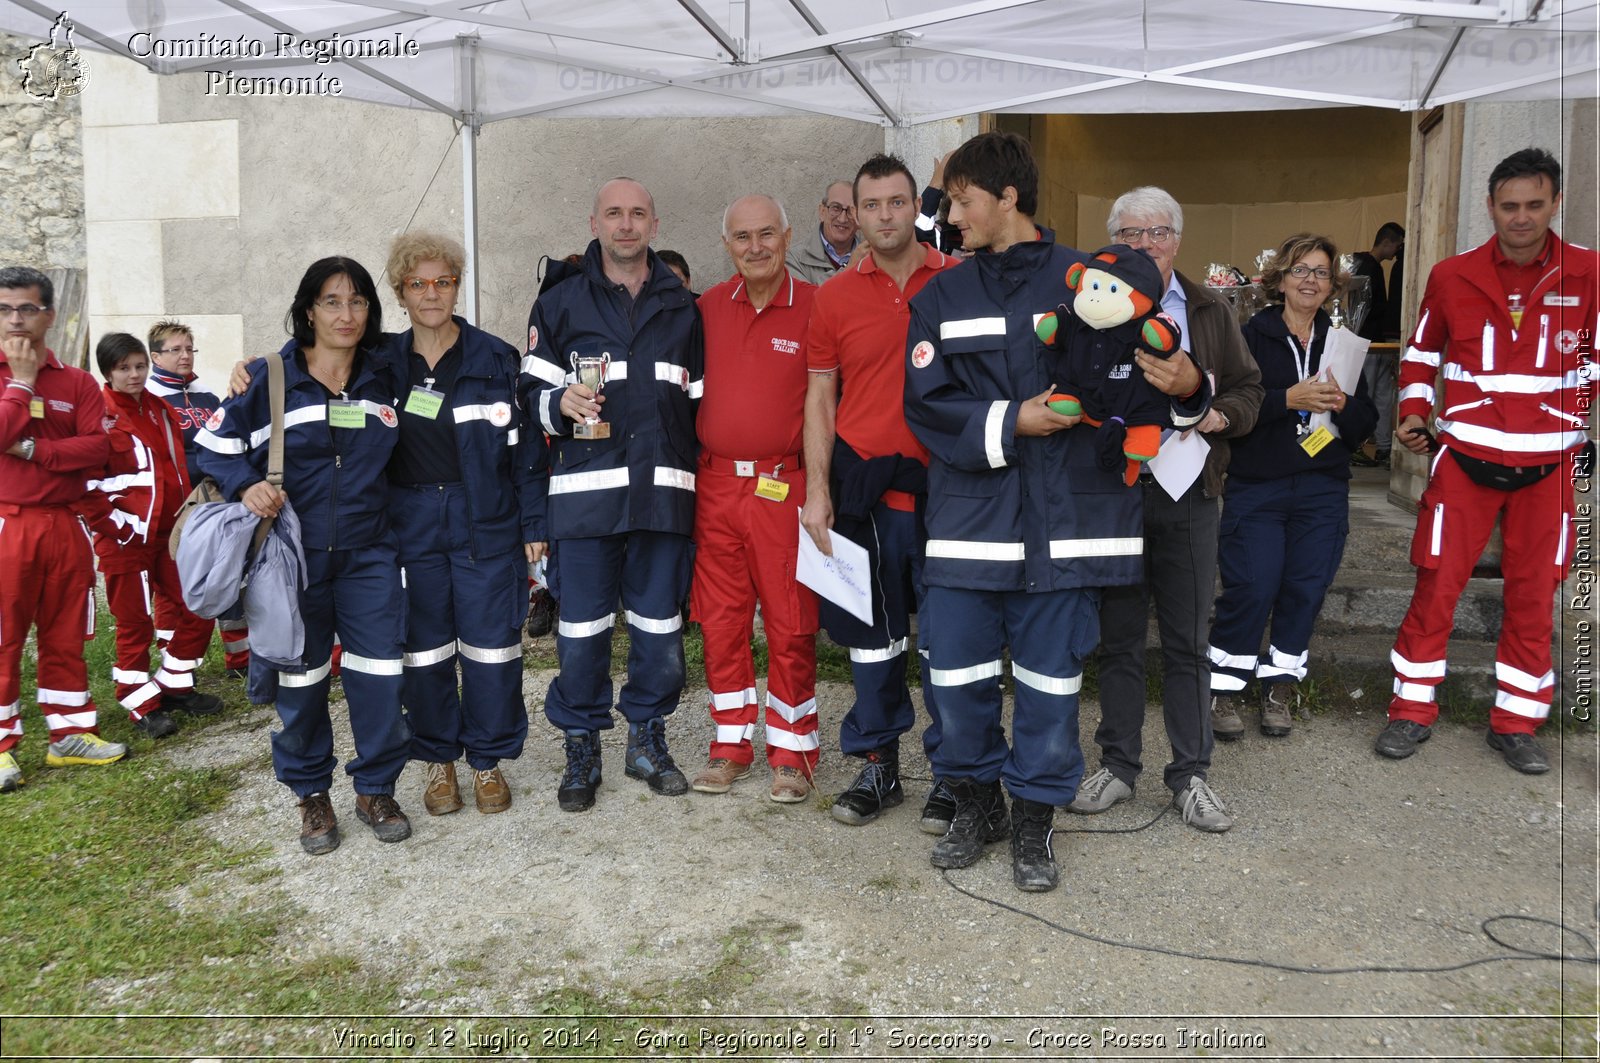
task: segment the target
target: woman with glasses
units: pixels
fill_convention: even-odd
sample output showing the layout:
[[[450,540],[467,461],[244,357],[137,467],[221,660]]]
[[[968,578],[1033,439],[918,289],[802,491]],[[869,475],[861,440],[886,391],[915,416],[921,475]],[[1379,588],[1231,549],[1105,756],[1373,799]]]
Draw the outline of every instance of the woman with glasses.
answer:
[[[1245,729],[1237,705],[1252,675],[1260,681],[1260,731],[1271,737],[1288,736],[1306,667],[1308,642],[1327,589],[1339,567],[1348,529],[1349,455],[1373,429],[1377,414],[1359,378],[1344,383],[1323,372],[1323,356],[1332,320],[1324,308],[1349,282],[1338,268],[1338,252],[1328,237],[1302,233],[1284,240],[1262,279],[1275,304],[1257,314],[1243,328],[1246,343],[1260,368],[1264,396],[1254,430],[1232,442],[1219,539],[1219,568],[1222,584],[1210,638],[1213,733],[1221,740],[1238,739]],[[1332,432],[1311,422],[1317,412],[1331,415]],[[1259,651],[1270,613],[1272,630],[1265,657]]]
[[[543,454],[542,438],[528,422],[517,401],[518,353],[509,345],[454,315],[466,253],[453,239],[427,233],[408,233],[394,240],[386,273],[412,324],[391,349],[401,395],[399,442],[389,464],[390,513],[397,533],[409,605],[405,647],[404,702],[414,730],[409,756],[425,764],[424,806],[431,816],[454,812],[462,807],[455,764],[465,754],[480,814],[508,810],[513,795],[498,765],[520,756],[529,725],[522,693],[521,625],[528,608],[528,566],[544,537],[541,502],[530,460]]]
[[[333,851],[341,841],[329,792],[336,763],[329,707],[330,664],[335,630],[343,647],[341,677],[357,756],[344,767],[354,783],[356,816],[384,843],[405,840],[412,830],[392,793],[409,753],[410,729],[401,710],[402,662],[406,609],[385,473],[398,439],[400,388],[382,349],[381,311],[372,277],[357,261],[334,256],[314,262],[302,277],[285,322],[294,338],[284,346],[284,483],[281,491],[265,480],[272,425],[266,361],[251,362],[249,387],[218,410],[198,436],[201,469],[258,517],[276,517],[290,499],[299,523],[307,576],[299,601],[305,646],[299,662],[281,662],[276,705],[282,727],[271,736],[275,774],[300,799],[302,848],[313,856]]]

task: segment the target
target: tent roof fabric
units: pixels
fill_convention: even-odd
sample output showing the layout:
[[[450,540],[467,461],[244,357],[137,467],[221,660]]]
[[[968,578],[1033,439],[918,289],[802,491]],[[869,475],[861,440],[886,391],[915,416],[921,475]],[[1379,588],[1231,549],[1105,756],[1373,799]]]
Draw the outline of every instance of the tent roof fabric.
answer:
[[[696,0],[251,0],[72,0],[75,46],[130,56],[160,73],[213,70],[284,89],[281,79],[339,77],[343,97],[444,111],[474,126],[515,117],[636,117],[822,114],[887,125],[906,125],[980,112],[1079,113],[1186,112],[1361,105],[1409,111],[1458,101],[1580,98],[1595,96],[1600,7],[1596,0],[1039,0],[730,0],[708,7]],[[44,41],[60,11],[34,0],[0,3],[0,29]]]

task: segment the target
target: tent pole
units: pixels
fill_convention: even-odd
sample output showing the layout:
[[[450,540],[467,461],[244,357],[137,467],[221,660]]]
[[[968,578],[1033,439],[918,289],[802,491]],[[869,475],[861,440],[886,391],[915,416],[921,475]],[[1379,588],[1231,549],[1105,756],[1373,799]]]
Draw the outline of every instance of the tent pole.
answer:
[[[460,310],[464,319],[473,324],[478,321],[479,271],[477,209],[477,143],[482,121],[477,106],[476,95],[477,37],[460,35],[457,39],[458,47],[463,130],[465,134],[461,140],[463,244],[466,252],[467,283],[463,286]]]

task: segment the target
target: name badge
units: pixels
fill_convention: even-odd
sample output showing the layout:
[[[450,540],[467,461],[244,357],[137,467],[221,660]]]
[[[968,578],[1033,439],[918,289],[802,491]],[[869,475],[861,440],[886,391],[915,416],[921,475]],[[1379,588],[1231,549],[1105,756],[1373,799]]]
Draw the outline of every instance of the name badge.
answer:
[[[1335,438],[1326,426],[1320,426],[1299,443],[1300,447],[1310,456],[1316,455]]]
[[[430,420],[436,419],[444,399],[443,393],[418,385],[412,388],[404,408],[405,412]]]
[[[1543,298],[1543,303],[1548,306],[1569,307],[1576,307],[1580,305],[1580,298],[1577,296],[1563,296],[1552,293],[1548,293]]]
[[[331,428],[359,429],[365,426],[366,410],[363,402],[346,400],[328,400],[328,421]]]
[[[45,410],[43,398],[35,396],[30,400],[29,407],[31,418],[38,419],[43,419],[45,415]]]
[[[785,500],[790,490],[790,485],[780,479],[763,475],[758,477],[755,492],[757,496],[771,500],[780,502]]]

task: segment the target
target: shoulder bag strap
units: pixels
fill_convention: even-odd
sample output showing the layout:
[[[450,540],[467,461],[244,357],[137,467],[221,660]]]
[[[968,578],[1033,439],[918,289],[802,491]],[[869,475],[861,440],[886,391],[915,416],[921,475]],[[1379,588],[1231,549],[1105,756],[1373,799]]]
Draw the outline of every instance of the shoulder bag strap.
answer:
[[[282,489],[284,461],[284,370],[282,356],[273,351],[266,356],[268,371],[271,428],[266,481],[275,488]],[[276,518],[260,519],[254,534],[252,544],[252,556],[259,556],[261,548]]]

